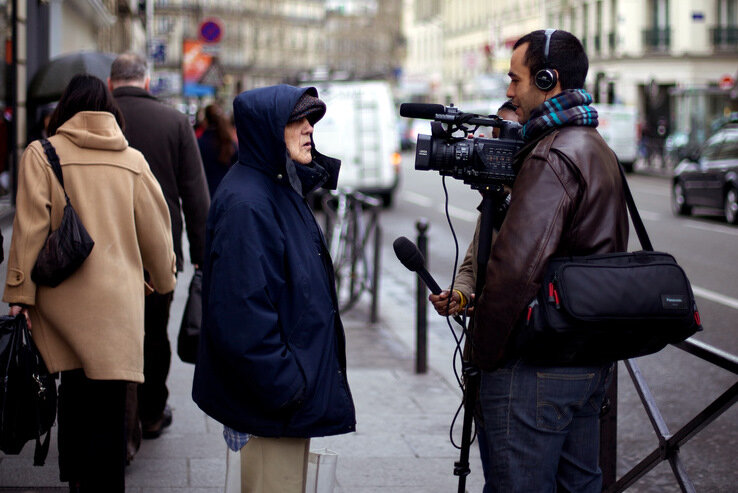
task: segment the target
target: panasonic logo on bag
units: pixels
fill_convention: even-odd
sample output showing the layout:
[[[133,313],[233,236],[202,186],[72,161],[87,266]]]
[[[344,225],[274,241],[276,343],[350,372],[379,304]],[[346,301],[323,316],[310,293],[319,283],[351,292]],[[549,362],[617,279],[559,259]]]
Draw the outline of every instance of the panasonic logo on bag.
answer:
[[[682,309],[688,309],[688,301],[684,295],[663,294],[665,295],[661,295],[662,307],[669,310]]]

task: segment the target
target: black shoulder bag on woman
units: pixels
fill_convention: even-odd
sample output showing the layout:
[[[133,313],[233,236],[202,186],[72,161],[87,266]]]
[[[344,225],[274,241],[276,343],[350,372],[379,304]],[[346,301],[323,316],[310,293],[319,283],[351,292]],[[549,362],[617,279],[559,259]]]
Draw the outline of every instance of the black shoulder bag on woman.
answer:
[[[59,228],[51,232],[38,256],[35,264],[31,273],[31,279],[37,284],[55,287],[75,272],[89,255],[93,247],[94,243],[73,207],[64,187],[63,176],[58,156],[52,144],[46,139],[40,139],[50,164],[64,191],[66,202],[63,212],[63,216]]]
[[[516,329],[515,344],[518,353],[525,359],[534,363],[571,365],[600,364],[655,353],[669,344],[683,341],[702,328],[693,292],[684,271],[671,254],[654,251],[629,189],[622,165],[619,165],[628,209],[643,251],[627,252],[575,257],[561,257],[551,259],[543,277],[541,288],[528,307]],[[571,168],[572,163],[562,155]]]

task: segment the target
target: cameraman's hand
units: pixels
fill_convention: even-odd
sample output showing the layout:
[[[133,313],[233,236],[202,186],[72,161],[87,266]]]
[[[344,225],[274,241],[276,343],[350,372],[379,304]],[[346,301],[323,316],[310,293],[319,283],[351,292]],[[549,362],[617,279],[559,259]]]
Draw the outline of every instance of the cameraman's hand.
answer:
[[[449,303],[449,291],[444,289],[439,295],[430,294],[429,299],[433,305],[438,314],[442,316],[453,315],[457,313],[461,310],[460,305],[461,300],[458,292],[454,292]]]

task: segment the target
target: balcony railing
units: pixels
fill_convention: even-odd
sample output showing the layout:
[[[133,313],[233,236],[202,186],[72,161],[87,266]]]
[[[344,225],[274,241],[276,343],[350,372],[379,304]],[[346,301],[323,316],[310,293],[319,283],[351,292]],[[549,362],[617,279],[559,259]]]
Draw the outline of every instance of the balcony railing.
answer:
[[[713,47],[720,50],[734,50],[738,49],[738,26],[728,26],[724,27],[719,27],[711,29]]]
[[[668,28],[650,28],[642,31],[643,43],[645,50],[648,51],[664,52],[668,50],[670,46],[671,30]]]
[[[614,32],[609,32],[608,35],[608,45],[611,52],[614,52],[616,48],[616,33]]]

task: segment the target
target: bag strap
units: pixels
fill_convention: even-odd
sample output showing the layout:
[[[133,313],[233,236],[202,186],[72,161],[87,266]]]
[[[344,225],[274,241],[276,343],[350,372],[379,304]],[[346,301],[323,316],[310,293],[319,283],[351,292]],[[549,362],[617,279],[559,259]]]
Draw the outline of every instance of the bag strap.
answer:
[[[617,156],[616,157],[622,180],[625,197],[627,206],[641,246],[646,251],[654,251],[653,247],[636,206],[626,178],[624,169]]]
[[[48,139],[42,138],[40,141],[43,147],[48,160],[54,172],[64,191],[65,197],[68,203],[69,199],[65,189],[62,171],[59,159],[55,149]]]

